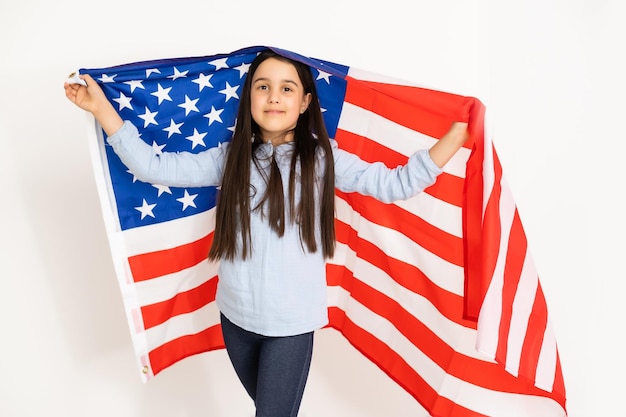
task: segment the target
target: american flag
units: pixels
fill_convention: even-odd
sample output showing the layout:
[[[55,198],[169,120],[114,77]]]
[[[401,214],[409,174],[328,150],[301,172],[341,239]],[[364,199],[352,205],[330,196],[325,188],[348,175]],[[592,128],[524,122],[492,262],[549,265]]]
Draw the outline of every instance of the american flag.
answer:
[[[404,81],[271,47],[280,54],[308,63],[314,76],[329,135],[337,140],[340,147],[368,161],[382,161],[391,167],[403,164],[414,151],[432,146],[448,129],[452,121],[469,121],[471,139],[449,162],[435,184],[414,198],[388,205],[358,194],[336,193],[337,252],[327,265],[329,324],[419,402],[433,416],[566,416],[564,383],[557,348],[539,278],[528,250],[524,231],[490,136],[485,131],[485,106],[477,99],[421,87]],[[224,347],[215,302],[217,265],[207,260],[214,224],[215,188],[176,188],[139,182],[107,145],[103,130],[92,119],[90,126],[93,160],[109,242],[141,376],[144,382],[185,358]],[[122,117],[136,124],[142,138],[157,152],[199,152],[228,141],[233,133],[240,92],[251,61],[265,47],[257,46],[211,56],[148,61],[97,69],[80,69],[96,78]]]

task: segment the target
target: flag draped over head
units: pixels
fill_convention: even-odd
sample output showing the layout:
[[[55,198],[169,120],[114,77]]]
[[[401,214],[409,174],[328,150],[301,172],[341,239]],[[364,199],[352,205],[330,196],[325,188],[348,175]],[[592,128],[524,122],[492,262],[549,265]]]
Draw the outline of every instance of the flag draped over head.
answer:
[[[269,48],[311,66],[329,134],[341,147],[367,161],[382,161],[391,167],[403,164],[414,151],[432,146],[448,129],[453,121],[469,121],[470,141],[449,161],[436,183],[414,198],[388,205],[355,193],[336,192],[337,251],[327,265],[329,327],[338,330],[350,343],[414,397],[429,415],[437,416],[566,416],[564,383],[557,348],[541,286],[528,249],[524,231],[491,139],[485,132],[485,109],[480,100],[430,89],[331,62],[305,57],[283,49]],[[217,188],[176,188],[137,181],[106,143],[104,133],[94,120],[90,125],[94,165],[109,241],[140,370],[144,382],[190,355],[224,348],[216,303],[217,265],[206,260],[213,233]],[[264,47],[250,47],[227,54],[132,63],[103,69],[81,69],[95,78],[122,117],[136,125],[143,139],[157,152],[200,152],[230,140],[235,126],[240,93],[251,62]]]

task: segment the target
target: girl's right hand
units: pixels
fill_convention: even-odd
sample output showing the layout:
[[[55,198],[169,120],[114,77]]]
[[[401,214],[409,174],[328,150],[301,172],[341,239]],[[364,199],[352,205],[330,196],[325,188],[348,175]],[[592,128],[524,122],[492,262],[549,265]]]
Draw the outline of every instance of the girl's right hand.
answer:
[[[64,85],[66,97],[72,102],[80,108],[91,113],[96,113],[104,106],[109,105],[108,101],[101,88],[93,78],[90,75],[86,74],[78,77],[86,82],[87,86],[76,83],[70,83],[66,81]]]
[[[66,97],[78,107],[93,114],[93,115],[108,135],[112,135],[123,125],[123,121],[105,95],[103,90],[90,75],[86,74],[78,77],[86,82],[86,86],[76,83],[70,83],[66,81],[64,85]]]

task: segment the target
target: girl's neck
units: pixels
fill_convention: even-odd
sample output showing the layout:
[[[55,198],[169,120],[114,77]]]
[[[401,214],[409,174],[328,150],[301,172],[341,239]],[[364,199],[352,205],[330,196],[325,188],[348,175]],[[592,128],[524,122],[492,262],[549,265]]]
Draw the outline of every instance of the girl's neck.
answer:
[[[270,144],[274,146],[278,146],[283,144],[293,142],[294,138],[294,134],[293,130],[289,130],[291,131],[284,132],[274,136],[263,137],[262,139],[264,143]]]

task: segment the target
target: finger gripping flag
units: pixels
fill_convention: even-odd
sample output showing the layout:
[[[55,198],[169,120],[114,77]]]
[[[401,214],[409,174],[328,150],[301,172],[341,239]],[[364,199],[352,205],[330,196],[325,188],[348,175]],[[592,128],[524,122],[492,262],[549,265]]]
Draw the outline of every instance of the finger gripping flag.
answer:
[[[308,64],[314,76],[327,129],[341,148],[367,161],[382,161],[391,168],[405,163],[413,152],[432,146],[455,121],[469,122],[470,140],[448,163],[434,185],[409,200],[386,204],[360,194],[336,192],[337,251],[327,265],[329,327],[341,333],[351,344],[417,400],[430,416],[566,416],[565,389],[556,342],[549,320],[548,311],[519,216],[490,137],[485,132],[485,106],[477,99],[427,88],[347,66],[269,47],[282,55]],[[100,126],[90,118],[92,156],[106,229],[141,377],[144,382],[189,356],[224,348],[216,305],[217,265],[206,260],[213,234],[216,187],[178,188],[139,182],[112,151]],[[196,153],[229,141],[233,133],[239,100],[250,63],[265,47],[257,46],[212,56],[156,60],[81,71],[94,77],[123,119],[131,121],[156,153],[186,151]]]

